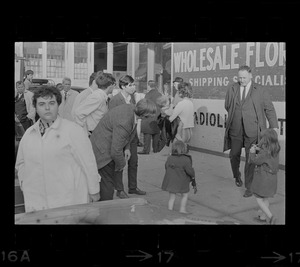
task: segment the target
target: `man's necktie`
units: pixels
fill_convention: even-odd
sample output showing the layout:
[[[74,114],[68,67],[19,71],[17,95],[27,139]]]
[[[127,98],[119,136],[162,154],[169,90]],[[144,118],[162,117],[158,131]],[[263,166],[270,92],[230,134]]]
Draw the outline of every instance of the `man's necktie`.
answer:
[[[245,100],[245,96],[246,88],[245,86],[241,87],[243,88],[242,99],[243,102]]]
[[[65,100],[66,102],[67,96],[67,91],[65,91],[64,101]]]
[[[132,93],[130,101],[132,105],[133,103],[135,106],[136,103],[134,93],[133,95]]]

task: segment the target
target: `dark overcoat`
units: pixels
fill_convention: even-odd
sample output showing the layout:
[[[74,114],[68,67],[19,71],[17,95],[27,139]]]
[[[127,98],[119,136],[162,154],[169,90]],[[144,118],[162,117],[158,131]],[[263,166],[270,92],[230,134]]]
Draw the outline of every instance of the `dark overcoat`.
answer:
[[[277,190],[277,174],[279,167],[279,159],[278,155],[275,157],[271,157],[265,149],[261,149],[257,155],[254,153],[250,153],[250,160],[255,166],[253,178],[251,185],[251,192],[257,196],[265,198],[272,197],[276,194]]]
[[[141,125],[141,131],[142,133],[151,134],[157,134],[161,131],[160,130],[157,123],[158,117],[160,113],[160,109],[156,103],[157,98],[159,98],[162,94],[156,89],[151,89],[145,96],[145,98],[150,100],[156,104],[157,110],[155,117],[151,117],[143,119],[142,118]]]
[[[165,164],[165,168],[166,172],[162,184],[162,190],[167,191],[173,193],[185,193],[189,192],[191,179],[195,177],[195,171],[192,165],[192,159],[190,155],[184,155],[186,154],[179,155],[175,155],[171,154],[168,158]]]
[[[268,120],[270,128],[278,128],[278,123],[276,114],[274,106],[271,100],[268,92],[266,87],[262,87],[262,86],[256,83],[252,82],[251,86],[249,90],[248,94],[250,94],[250,100],[252,103],[256,114],[255,115],[257,119],[257,139],[259,140],[260,136],[260,132],[266,129],[266,120]],[[232,122],[233,116],[236,106],[237,101],[239,101],[237,98],[239,95],[240,86],[239,83],[235,83],[229,86],[225,98],[225,108],[228,112],[228,116],[226,122],[226,127],[224,139],[223,152],[231,148],[231,143],[228,132]]]

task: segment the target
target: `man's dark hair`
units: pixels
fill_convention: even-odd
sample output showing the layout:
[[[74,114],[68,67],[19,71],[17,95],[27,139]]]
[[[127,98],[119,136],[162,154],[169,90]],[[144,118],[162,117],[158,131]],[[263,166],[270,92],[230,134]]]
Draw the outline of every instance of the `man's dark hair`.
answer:
[[[24,85],[24,82],[22,81],[17,81],[16,84],[16,86],[21,85],[21,84]]]
[[[121,77],[120,76],[119,83],[119,88],[122,89],[129,84],[133,83],[134,81],[133,77],[129,76],[131,75],[126,75]]]
[[[245,65],[241,66],[240,66],[238,70],[239,71],[244,71],[244,70],[248,72],[249,73],[251,73],[251,68],[249,66]]]
[[[154,117],[157,111],[157,108],[155,103],[149,99],[144,98],[137,102],[135,109],[135,114],[138,116],[144,116],[145,118],[150,117]]]
[[[98,72],[96,78],[95,76],[95,81],[98,87],[98,88],[102,89],[106,89],[110,86],[115,84],[116,82],[116,81],[113,75],[109,73]]]
[[[32,74],[33,76],[34,72],[32,70],[28,70],[26,71],[25,72],[25,77],[27,77],[27,75]]]
[[[156,88],[157,88],[157,83],[153,80],[149,80],[148,83],[148,85],[151,89]]]
[[[61,104],[62,100],[62,96],[60,92],[55,86],[50,86],[44,85],[42,86],[36,90],[34,92],[32,100],[32,105],[33,103],[34,108],[36,108],[37,98],[42,97],[42,98],[46,97],[50,97],[50,98],[54,96],[56,97],[56,100],[58,104],[58,106]]]
[[[94,72],[90,75],[89,80],[89,86],[91,86],[93,81],[94,81],[96,77],[98,74],[98,72]]]

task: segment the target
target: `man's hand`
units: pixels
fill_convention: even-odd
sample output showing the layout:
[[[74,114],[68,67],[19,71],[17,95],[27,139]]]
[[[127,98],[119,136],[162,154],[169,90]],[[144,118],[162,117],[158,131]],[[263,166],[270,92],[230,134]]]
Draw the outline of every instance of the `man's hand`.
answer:
[[[97,202],[100,198],[100,193],[99,192],[95,194],[89,194],[89,198],[90,202]]]
[[[128,161],[130,159],[131,155],[131,153],[129,149],[126,149],[124,152],[125,161]]]
[[[253,144],[250,149],[250,153],[256,153],[256,146],[257,145]]]

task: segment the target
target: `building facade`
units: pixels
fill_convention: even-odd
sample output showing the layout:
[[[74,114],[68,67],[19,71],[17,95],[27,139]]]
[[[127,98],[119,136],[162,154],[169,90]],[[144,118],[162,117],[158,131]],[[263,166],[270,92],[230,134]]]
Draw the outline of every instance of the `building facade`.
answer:
[[[163,84],[170,80],[171,76],[170,65],[171,67],[171,45],[164,43],[113,43],[109,42],[105,43],[89,42],[15,42],[15,80],[22,80],[24,72],[29,69],[34,70],[34,78],[45,78],[53,80],[55,84],[60,83],[64,77],[69,77],[72,81],[72,85],[84,87],[87,87],[90,74],[100,70],[114,74],[117,79],[124,74],[128,74],[135,78],[138,92],[143,92],[147,87],[146,85],[148,80],[153,80],[157,81],[160,90],[163,90]]]

